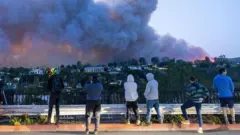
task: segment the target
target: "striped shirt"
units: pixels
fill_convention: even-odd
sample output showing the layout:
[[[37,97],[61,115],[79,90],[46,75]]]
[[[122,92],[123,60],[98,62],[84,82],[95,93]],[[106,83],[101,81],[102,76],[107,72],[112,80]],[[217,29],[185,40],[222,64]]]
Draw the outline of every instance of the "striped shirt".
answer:
[[[208,89],[201,84],[199,83],[190,83],[187,88],[186,93],[187,96],[189,100],[191,100],[196,103],[200,103],[203,101],[200,101],[200,98],[203,98],[204,99],[208,97],[209,96],[209,92]]]

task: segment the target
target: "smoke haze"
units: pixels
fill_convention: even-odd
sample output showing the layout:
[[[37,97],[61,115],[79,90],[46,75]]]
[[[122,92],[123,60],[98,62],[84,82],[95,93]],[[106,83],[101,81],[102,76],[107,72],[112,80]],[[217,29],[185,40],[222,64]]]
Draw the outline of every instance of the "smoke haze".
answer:
[[[0,0],[0,66],[22,66],[26,67],[41,66],[55,66],[63,64],[72,64],[78,61],[85,63],[94,63],[92,64],[106,63],[113,60],[118,61],[141,57],[151,58],[155,56],[162,57],[166,57],[188,60],[200,59],[208,55],[202,48],[198,47],[190,46],[186,41],[177,39],[170,35],[166,35],[160,36],[148,25],[151,15],[156,9],[158,0],[20,0]]]

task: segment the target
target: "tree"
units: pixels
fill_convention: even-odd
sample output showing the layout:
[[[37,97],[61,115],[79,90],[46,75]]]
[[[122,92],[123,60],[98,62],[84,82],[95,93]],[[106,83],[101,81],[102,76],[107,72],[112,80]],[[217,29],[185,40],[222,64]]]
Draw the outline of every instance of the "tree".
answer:
[[[158,57],[153,57],[151,60],[152,64],[154,65],[158,65],[160,61]]]
[[[131,60],[131,65],[136,66],[138,66],[139,65],[138,60],[134,59]]]
[[[139,64],[142,65],[146,65],[147,63],[145,58],[144,57],[140,57],[142,58],[139,58]]]
[[[77,68],[81,68],[82,66],[82,64],[79,60],[77,63]]]

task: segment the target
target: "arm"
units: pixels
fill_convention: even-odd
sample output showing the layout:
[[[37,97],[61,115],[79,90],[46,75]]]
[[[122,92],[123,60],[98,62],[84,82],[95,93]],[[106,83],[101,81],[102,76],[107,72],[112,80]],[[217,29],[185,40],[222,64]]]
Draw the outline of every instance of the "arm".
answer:
[[[150,83],[148,83],[145,90],[144,95],[146,98],[150,92],[151,88],[149,84]]]
[[[230,88],[232,92],[233,94],[234,92],[235,87],[231,78],[229,78],[229,82]]]

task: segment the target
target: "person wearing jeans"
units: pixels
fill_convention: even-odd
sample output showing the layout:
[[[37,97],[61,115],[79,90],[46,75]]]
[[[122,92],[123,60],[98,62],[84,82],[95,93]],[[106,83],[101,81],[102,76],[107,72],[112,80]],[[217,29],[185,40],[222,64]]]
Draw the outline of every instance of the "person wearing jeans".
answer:
[[[103,85],[98,81],[97,76],[93,76],[92,79],[92,83],[87,83],[84,87],[84,89],[87,95],[86,98],[87,99],[86,104],[86,135],[89,135],[89,125],[90,127],[92,117],[95,116],[96,120],[94,133],[95,135],[98,134],[98,130],[100,122],[101,103],[101,95],[103,91]]]
[[[195,107],[198,119],[199,124],[199,128],[198,132],[201,133],[203,133],[203,128],[202,130],[203,123],[201,111],[201,107],[203,100],[209,96],[209,92],[207,88],[206,88],[201,84],[197,82],[195,77],[191,77],[190,79],[190,83],[187,88],[186,93],[186,97],[187,95],[188,99],[181,107],[182,112],[185,119],[186,120],[181,123],[184,124],[190,124],[190,121],[189,121],[186,109],[193,107]]]
[[[134,113],[136,118],[136,125],[140,125],[141,121],[140,123],[140,116],[138,112],[138,104],[137,100],[138,98],[137,85],[134,81],[134,79],[133,75],[129,74],[127,78],[127,82],[124,83],[125,95],[126,104],[127,112],[126,114],[127,118],[127,124],[130,124],[130,111],[131,109]]]
[[[146,113],[147,124],[151,124],[151,109],[154,108],[157,114],[157,119],[158,117],[159,123],[161,123],[162,125],[163,121],[163,117],[162,119],[160,111],[159,106],[158,83],[154,78],[154,75],[152,73],[148,73],[146,76],[146,77],[148,81],[144,94],[145,97],[147,101],[147,115]]]

